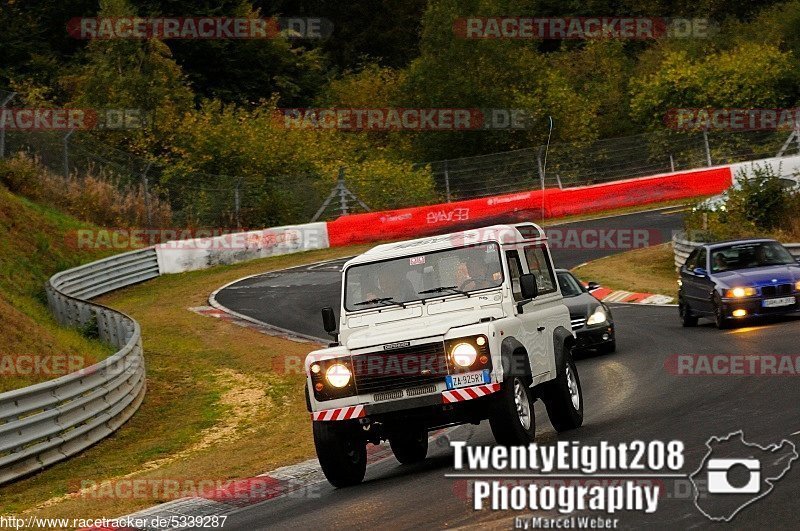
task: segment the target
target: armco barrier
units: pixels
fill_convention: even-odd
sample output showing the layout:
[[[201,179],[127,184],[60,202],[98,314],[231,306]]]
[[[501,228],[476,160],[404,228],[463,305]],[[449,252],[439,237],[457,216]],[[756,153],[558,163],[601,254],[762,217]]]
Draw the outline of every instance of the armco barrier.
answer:
[[[709,169],[675,173],[562,190],[556,189],[539,190],[428,206],[344,216],[328,224],[328,235],[331,247],[351,244],[424,235],[495,222],[559,217],[569,215],[590,213],[663,201],[696,197],[719,193],[731,186],[731,171],[728,165]]]
[[[673,235],[672,240],[674,255],[674,262],[676,270],[679,270],[685,263],[689,255],[695,248],[704,242],[691,241],[685,232],[678,232]],[[784,245],[794,257],[800,258],[800,243],[785,243]]]
[[[157,245],[156,249],[161,274],[177,273],[272,256],[325,248],[329,246],[326,222],[320,222],[301,225],[285,226],[218,236],[209,238],[200,238],[180,240]]]
[[[217,238],[189,240],[125,253],[61,272],[51,277],[46,286],[49,307],[60,324],[95,331],[99,338],[120,350],[107,359],[83,370],[46,382],[0,394],[0,484],[25,476],[80,452],[114,432],[134,414],[142,402],[146,390],[145,367],[139,323],[119,311],[85,300],[165,274],[239,262],[261,257],[329,247],[324,222],[290,227],[281,227],[224,236],[224,241]]]
[[[120,350],[109,358],[83,370],[46,382],[0,394],[0,484],[31,473],[80,452],[112,433],[133,415],[143,400],[146,386],[140,329],[138,323],[128,316],[110,308],[82,300],[158,276],[157,256],[152,248],[112,257],[56,274],[51,278],[46,287],[49,305],[60,324],[95,329],[99,337]]]

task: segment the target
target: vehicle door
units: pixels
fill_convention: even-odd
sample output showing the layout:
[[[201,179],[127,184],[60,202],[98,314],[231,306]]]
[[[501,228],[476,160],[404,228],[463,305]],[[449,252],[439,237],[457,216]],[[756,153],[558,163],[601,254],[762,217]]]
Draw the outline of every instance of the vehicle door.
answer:
[[[548,371],[555,371],[554,332],[560,326],[571,333],[571,323],[568,310],[561,295],[550,253],[546,245],[541,243],[523,245],[524,265],[526,272],[533,274],[537,280],[538,296],[534,301],[524,306],[523,311],[532,314],[537,324],[536,331],[544,338],[545,354],[545,359]]]
[[[685,264],[681,269],[681,278],[684,296],[686,301],[694,311],[708,312],[712,311],[709,294],[709,272],[707,260],[707,250],[703,247],[697,247],[690,255]]]

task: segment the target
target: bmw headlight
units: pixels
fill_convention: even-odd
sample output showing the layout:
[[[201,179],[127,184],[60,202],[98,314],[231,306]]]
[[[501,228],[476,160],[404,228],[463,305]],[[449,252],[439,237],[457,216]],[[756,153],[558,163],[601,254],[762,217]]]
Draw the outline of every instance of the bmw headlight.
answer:
[[[340,363],[336,363],[327,368],[325,372],[325,377],[328,383],[332,386],[339,389],[345,387],[350,381],[352,374],[350,370],[344,365]]]
[[[475,347],[468,343],[459,343],[451,350],[453,362],[461,367],[470,367],[475,363],[478,353]]]
[[[756,296],[757,294],[757,289],[750,287],[735,287],[737,288],[730,289],[726,291],[726,298],[740,298]]]
[[[588,325],[596,325],[601,324],[607,322],[607,315],[603,307],[599,306],[594,312],[588,319],[586,323]]]

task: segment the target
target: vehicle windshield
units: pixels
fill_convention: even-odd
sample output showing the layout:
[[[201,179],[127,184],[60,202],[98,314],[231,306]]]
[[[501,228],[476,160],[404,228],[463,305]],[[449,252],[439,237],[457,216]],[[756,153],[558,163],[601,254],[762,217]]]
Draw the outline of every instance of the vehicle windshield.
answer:
[[[711,268],[714,273],[767,266],[795,264],[795,260],[789,252],[783,246],[776,242],[760,242],[756,243],[737,244],[712,251]]]
[[[484,289],[499,287],[503,281],[499,247],[495,242],[468,246],[370,263],[355,265],[348,268],[345,275],[345,309],[352,311],[400,305],[411,302],[454,294],[465,294]]]
[[[572,297],[577,296],[583,293],[583,289],[573,275],[567,272],[558,272],[557,275],[563,297]]]

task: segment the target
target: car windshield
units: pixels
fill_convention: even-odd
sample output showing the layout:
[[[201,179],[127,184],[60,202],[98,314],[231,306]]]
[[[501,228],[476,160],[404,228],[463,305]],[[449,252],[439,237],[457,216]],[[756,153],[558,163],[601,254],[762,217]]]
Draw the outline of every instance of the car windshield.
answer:
[[[558,272],[557,275],[562,294],[565,297],[572,297],[582,294],[583,290],[578,282],[572,274],[567,272]]]
[[[355,265],[348,268],[345,275],[345,309],[351,311],[398,305],[444,295],[465,294],[479,290],[498,287],[503,283],[503,276],[499,248],[496,243],[486,243],[370,263]]]
[[[783,246],[776,242],[758,242],[754,243],[738,244],[713,250],[711,262],[712,272],[717,273],[727,271],[769,266],[794,264],[795,260],[789,252]]]

